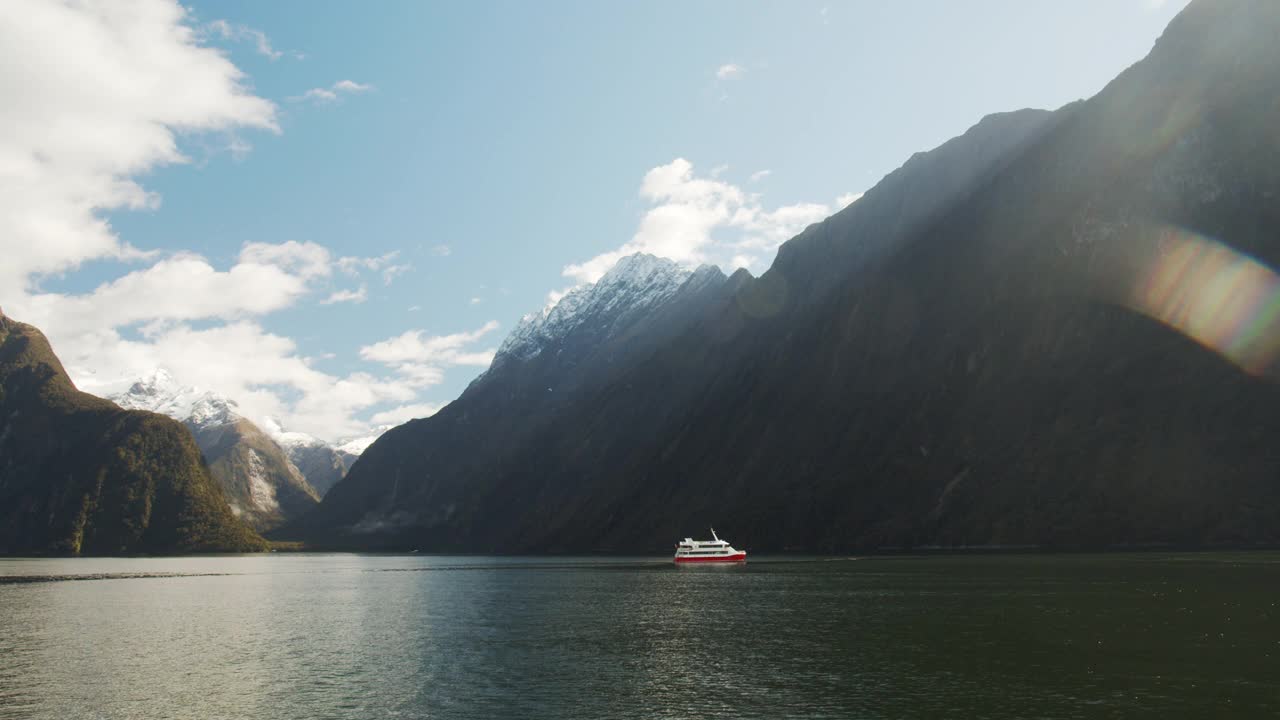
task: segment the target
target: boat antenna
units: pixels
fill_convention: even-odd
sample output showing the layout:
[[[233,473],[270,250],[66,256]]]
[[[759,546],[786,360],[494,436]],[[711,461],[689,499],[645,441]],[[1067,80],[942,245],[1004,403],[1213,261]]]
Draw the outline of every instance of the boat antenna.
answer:
[[[715,541],[719,541],[719,539],[715,532],[713,526],[711,529],[711,533]]]

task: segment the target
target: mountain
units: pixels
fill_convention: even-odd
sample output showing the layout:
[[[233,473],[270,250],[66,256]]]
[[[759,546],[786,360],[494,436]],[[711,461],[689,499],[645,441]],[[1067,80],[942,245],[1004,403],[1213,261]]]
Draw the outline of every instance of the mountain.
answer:
[[[209,474],[189,430],[171,419],[153,413],[123,410],[111,402],[77,391],[42,332],[0,314],[0,553],[93,555],[145,553],[234,552],[264,550],[264,541],[231,514],[222,490]]]
[[[160,369],[149,377],[136,382],[125,392],[110,398],[123,408],[160,413],[181,421],[190,429],[209,466],[211,474],[223,488],[232,512],[258,531],[268,530],[310,510],[318,504],[320,496],[275,440],[252,422],[239,415],[236,403],[215,393],[181,385],[165,370]],[[323,467],[319,467],[320,475],[326,479]]]
[[[570,379],[577,364],[590,364],[595,357],[592,351],[603,344],[611,354],[626,353],[638,338],[646,336],[646,330],[677,293],[693,296],[708,288],[714,288],[724,281],[724,275],[715,267],[703,266],[691,272],[668,260],[641,253],[623,258],[597,282],[573,289],[551,307],[524,317],[498,349],[490,374],[496,374],[510,362],[527,362],[546,352],[555,353],[557,366]],[[620,344],[605,345],[613,339],[623,340]]]
[[[685,329],[708,307],[727,302],[746,272],[731,279],[710,265],[689,271],[668,260],[639,254],[624,258],[598,282],[572,290],[552,308],[525,317],[501,345],[489,370],[474,381],[458,400],[434,415],[393,429],[373,443],[350,470],[358,475],[354,482],[342,481],[330,491],[320,508],[281,536],[314,535],[316,528],[337,525],[358,527],[353,542],[378,544],[379,528],[416,522],[419,511],[434,516],[451,514],[458,506],[455,495],[469,489],[455,482],[491,458],[518,447],[552,423],[590,388],[641,359]],[[413,511],[399,508],[408,492],[414,493]],[[399,482],[408,475],[416,479],[412,486]]]
[[[305,433],[286,430],[270,418],[260,427],[243,417],[234,401],[215,393],[180,384],[165,370],[159,369],[150,376],[137,381],[126,391],[111,398],[123,407],[161,413],[182,421],[190,427],[206,453],[218,447],[224,451],[235,445],[226,441],[225,433],[211,431],[218,426],[232,426],[235,435],[252,438],[250,444],[258,448],[261,462],[268,470],[265,476],[271,492],[257,494],[270,507],[274,497],[283,493],[286,498],[280,514],[286,519],[308,510],[345,474],[364,448],[376,438],[360,438],[335,446]],[[219,476],[219,467],[215,462],[215,474],[233,496],[245,496],[246,491],[235,489],[253,487],[243,474],[238,478]],[[278,524],[279,518],[268,512],[267,525]],[[251,498],[238,507],[256,507]],[[251,463],[237,462],[236,467],[249,468]]]
[[[345,476],[350,466],[359,457],[359,452],[351,453],[347,444],[335,447],[308,434],[294,431],[285,431],[278,423],[268,421],[264,430],[286,454],[290,460],[320,497],[327,493],[329,489]],[[366,444],[372,443],[370,438]]]
[[[667,302],[634,327],[629,352],[614,356],[617,334],[598,345],[538,341],[521,364],[500,363],[439,414],[383,434],[297,533],[318,544],[482,551],[653,551],[710,524],[748,550],[837,551],[883,547],[1028,545],[1067,548],[1242,545],[1280,542],[1280,316],[1280,201],[1280,4],[1259,0],[1196,0],[1175,18],[1149,54],[1093,97],[1049,113],[1026,111],[987,117],[960,137],[911,160],[846,209],[784,244],[768,273],[723,284],[702,302]]]

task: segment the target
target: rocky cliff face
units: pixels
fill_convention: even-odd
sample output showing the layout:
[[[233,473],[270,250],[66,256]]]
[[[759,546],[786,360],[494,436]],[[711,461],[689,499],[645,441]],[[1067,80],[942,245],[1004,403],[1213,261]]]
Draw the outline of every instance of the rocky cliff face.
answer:
[[[111,402],[76,391],[42,332],[0,315],[0,554],[106,554],[251,551],[265,548],[264,541],[231,514],[221,488],[211,478],[190,433],[180,423],[153,413],[122,410]]]
[[[222,487],[232,512],[258,531],[269,530],[312,509],[318,504],[320,496],[275,440],[253,423],[240,415],[235,402],[218,394],[181,385],[166,371],[158,370],[150,376],[134,383],[127,392],[111,397],[121,407],[160,413],[182,421],[191,431],[215,479]]]
[[[269,530],[304,514],[317,506],[320,496],[275,442],[254,424],[242,418],[237,418],[229,422],[193,430],[193,434],[209,465],[211,474],[224,486],[232,512],[260,531]]]
[[[1280,4],[1251,0],[1197,0],[1175,19],[1146,59],[1124,72],[1095,97],[1050,113],[1024,112],[990,118],[933,152],[916,156],[852,206],[790,241],[761,279],[737,277],[703,302],[664,306],[683,322],[653,321],[621,363],[608,364],[611,341],[572,356],[574,392],[564,397],[528,364],[521,373],[490,372],[444,412],[388,431],[322,505],[304,534],[334,544],[498,551],[656,550],[710,522],[747,549],[828,551],[895,546],[1035,545],[1057,547],[1244,544],[1280,542],[1280,395],[1278,373],[1280,228]],[[569,367],[544,347],[526,362]]]

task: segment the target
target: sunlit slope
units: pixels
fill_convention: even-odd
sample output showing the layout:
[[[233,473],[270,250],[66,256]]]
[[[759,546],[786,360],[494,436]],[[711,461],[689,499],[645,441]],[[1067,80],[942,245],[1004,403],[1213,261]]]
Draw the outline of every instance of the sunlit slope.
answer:
[[[42,333],[34,328],[0,315],[0,554],[102,554],[249,551],[263,549],[264,542],[231,514],[221,489],[212,481],[189,432],[180,423],[153,413],[122,410],[110,402],[76,391]]]
[[[254,424],[237,416],[229,422],[201,428],[190,428],[209,466],[211,475],[221,486],[228,499],[232,512],[258,531],[268,530],[311,510],[319,503],[319,495],[276,443]]]
[[[467,394],[446,413],[393,430],[361,458],[312,536],[340,544],[511,551],[657,550],[709,523],[747,549],[835,550],[893,546],[1035,545],[1061,547],[1275,543],[1280,540],[1280,394],[1276,384],[1280,228],[1280,4],[1250,0],[1196,1],[1176,18],[1147,57],[1094,97],[1046,116],[994,116],[933,153],[915,157],[852,206],[787,243],[770,272],[703,308],[687,329],[604,377],[515,437],[475,422]],[[496,414],[505,406],[497,391],[486,397]],[[434,444],[447,427],[453,442]]]

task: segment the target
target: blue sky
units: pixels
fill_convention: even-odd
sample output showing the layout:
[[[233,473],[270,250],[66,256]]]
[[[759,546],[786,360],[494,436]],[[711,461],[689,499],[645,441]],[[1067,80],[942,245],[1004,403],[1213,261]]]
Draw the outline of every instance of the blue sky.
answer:
[[[962,132],[987,113],[1027,107],[1052,108],[1092,94],[1145,53],[1184,2],[1148,0],[636,3],[564,2],[193,2],[184,18],[156,8],[154,54],[173,53],[166,67],[131,67],[132,43],[77,46],[92,73],[119,72],[125,87],[145,86],[159,72],[168,91],[126,109],[108,108],[112,96],[95,97],[80,116],[121,112],[120,128],[168,128],[187,162],[148,151],[138,132],[136,154],[111,156],[108,175],[136,182],[151,198],[130,209],[104,188],[86,211],[109,221],[116,246],[100,238],[62,256],[31,259],[0,279],[0,303],[41,321],[81,386],[104,393],[174,355],[149,349],[165,336],[201,347],[199,333],[229,325],[244,329],[245,350],[201,362],[185,353],[179,380],[226,391],[250,410],[334,441],[436,407],[457,395],[520,316],[543,307],[550,294],[599,274],[588,267],[566,277],[565,268],[626,249],[674,247],[675,260],[746,261],[755,273],[768,266],[776,242],[869,186],[911,156]],[[160,300],[129,296],[129,281],[105,294],[100,288],[165,259],[193,257],[193,270],[228,280],[250,244],[276,247],[293,240],[289,253],[257,253],[284,271],[253,282],[289,286],[262,304],[191,301],[195,309],[147,314]],[[118,34],[134,20],[120,5],[87,21],[85,33]],[[79,106],[82,82],[70,75],[40,126]],[[31,17],[10,11],[0,32],[55,32],[70,16],[37,27]],[[319,413],[324,377],[353,390],[338,412]],[[4,150],[35,155],[67,142],[50,130]],[[255,385],[254,366],[266,351],[281,354],[281,369]],[[77,156],[44,171],[51,182],[87,171]],[[186,83],[179,70],[186,61],[207,65],[207,81]],[[294,384],[284,359],[315,372]],[[140,306],[113,325],[111,303]],[[252,295],[255,284],[229,281],[215,287]],[[163,34],[171,24],[194,31],[186,41]],[[0,242],[62,246],[19,234]],[[64,59],[51,54],[35,65],[59,70]],[[300,261],[301,245],[329,255]],[[665,244],[666,231],[692,238]],[[233,341],[209,335],[210,347]]]

